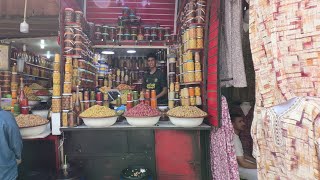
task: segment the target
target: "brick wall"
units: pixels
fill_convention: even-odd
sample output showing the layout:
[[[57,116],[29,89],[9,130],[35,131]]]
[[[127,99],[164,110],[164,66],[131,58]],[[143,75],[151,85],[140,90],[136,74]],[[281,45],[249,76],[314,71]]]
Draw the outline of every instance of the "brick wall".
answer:
[[[207,98],[208,96],[207,102],[209,117],[209,122],[214,126],[218,126],[219,124],[219,105],[218,100],[219,102],[218,79],[218,46],[219,24],[219,18],[220,0],[212,0],[211,8],[210,9],[209,28],[209,32],[208,53],[207,57],[208,57],[207,86]]]

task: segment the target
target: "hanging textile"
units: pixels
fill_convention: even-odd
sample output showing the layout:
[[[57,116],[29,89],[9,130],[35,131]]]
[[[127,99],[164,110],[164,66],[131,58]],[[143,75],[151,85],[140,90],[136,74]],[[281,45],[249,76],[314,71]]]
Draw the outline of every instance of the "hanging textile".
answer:
[[[211,168],[212,176],[214,180],[238,180],[239,178],[238,166],[236,158],[235,150],[233,142],[233,138],[234,132],[230,117],[228,106],[226,99],[222,95],[221,102],[222,111],[221,118],[221,122],[222,126],[215,131],[213,130],[210,135],[211,141],[210,148],[211,164]]]
[[[297,97],[299,98],[294,98],[285,103],[269,108],[260,108],[261,112],[256,117],[256,113],[252,127],[252,134],[254,138],[254,155],[256,156],[258,167],[258,175],[259,179],[295,179],[293,180],[304,179],[309,180],[320,179],[320,162],[318,159],[318,154],[320,138],[320,99],[311,97]]]
[[[242,48],[242,34],[243,30],[242,15],[242,0],[226,0],[220,2],[223,3],[221,11],[223,19],[221,20],[222,30],[219,35],[219,57],[220,77],[221,83],[219,84],[223,87],[232,87],[230,86],[239,87],[246,87],[247,85],[246,77],[245,72]]]
[[[319,58],[320,44],[318,43],[320,40],[320,15],[319,11],[320,5],[320,1],[314,0],[310,1],[300,0],[296,0],[290,3],[286,1],[272,0],[250,0],[250,41],[256,78],[256,93],[257,99],[261,99],[261,102],[255,102],[263,107],[270,107],[286,101],[294,97],[301,96],[320,96],[320,75],[319,71],[320,67]]]

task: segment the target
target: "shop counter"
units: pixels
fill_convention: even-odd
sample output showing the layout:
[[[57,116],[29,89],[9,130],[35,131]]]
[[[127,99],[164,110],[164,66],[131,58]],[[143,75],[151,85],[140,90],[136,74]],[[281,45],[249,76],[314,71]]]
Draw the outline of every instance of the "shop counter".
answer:
[[[128,121],[124,121],[120,122],[116,122],[114,125],[107,127],[96,128],[85,126],[87,125],[83,125],[75,127],[63,127],[59,129],[62,131],[74,131],[91,130],[89,131],[96,130],[141,130],[145,129],[146,130],[150,129],[169,130],[209,130],[212,128],[208,125],[204,124],[204,123],[199,126],[195,127],[180,127],[176,126],[169,121],[159,121],[155,126],[147,127],[136,127],[131,125],[126,122]]]

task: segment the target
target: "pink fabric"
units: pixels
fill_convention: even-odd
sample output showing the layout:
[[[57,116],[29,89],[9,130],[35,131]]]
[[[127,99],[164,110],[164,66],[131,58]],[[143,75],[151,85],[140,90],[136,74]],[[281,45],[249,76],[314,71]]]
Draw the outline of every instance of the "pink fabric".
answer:
[[[233,142],[233,136],[234,132],[233,127],[231,123],[229,111],[227,102],[225,97],[222,96],[222,101],[221,105],[222,109],[221,121],[222,123],[220,128],[216,130],[212,130],[210,134],[211,141],[210,148],[211,164],[211,168],[212,176],[214,180],[239,180],[238,163],[237,165],[235,150]]]

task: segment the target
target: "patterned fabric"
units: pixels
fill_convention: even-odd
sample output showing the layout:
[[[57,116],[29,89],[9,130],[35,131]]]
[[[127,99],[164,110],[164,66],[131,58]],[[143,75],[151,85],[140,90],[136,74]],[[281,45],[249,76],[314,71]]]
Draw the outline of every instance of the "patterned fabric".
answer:
[[[272,180],[272,179],[309,180],[320,179],[319,169],[320,167],[320,162],[318,159],[317,151],[319,150],[320,134],[320,98],[306,97],[299,97],[291,100],[286,104],[281,104],[271,108],[259,108],[255,113],[254,120],[252,124],[252,135],[254,139],[254,154],[257,160],[258,168],[258,178]],[[281,113],[276,111],[280,109],[284,109]]]
[[[246,126],[245,130],[241,131],[239,135],[245,155],[252,156],[253,142],[251,135],[251,127],[252,125],[254,108],[251,108],[246,116],[241,109],[242,108],[238,106],[238,107],[233,108],[229,111],[233,114],[233,113],[238,114],[242,116]]]
[[[219,51],[219,55],[220,79],[222,80],[220,85],[223,87],[228,87],[232,86],[237,87],[246,87],[247,85],[243,56],[242,47],[242,34],[243,30],[242,25],[243,25],[242,20],[242,0],[226,0],[220,2],[223,3],[221,11],[223,17],[221,21],[222,29],[219,35],[220,44]]]
[[[231,123],[229,111],[227,102],[225,98],[226,97],[222,97],[222,114],[221,118],[222,126],[216,131],[212,130],[210,135],[211,141],[210,147],[211,163],[211,168],[212,176],[214,180],[238,180],[239,178],[238,166],[236,158],[235,150],[233,142],[233,138],[234,132],[233,127]]]
[[[291,1],[279,0],[250,0],[250,40],[254,66],[256,74],[256,104],[261,107],[270,107],[281,103],[294,97],[301,96],[320,96],[320,88],[316,88],[320,86],[320,75],[319,71],[320,65],[319,61],[320,39],[320,15],[319,11],[320,5],[320,0],[295,0]]]

